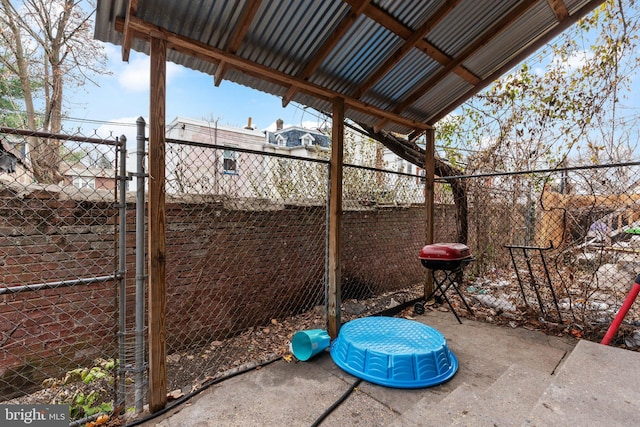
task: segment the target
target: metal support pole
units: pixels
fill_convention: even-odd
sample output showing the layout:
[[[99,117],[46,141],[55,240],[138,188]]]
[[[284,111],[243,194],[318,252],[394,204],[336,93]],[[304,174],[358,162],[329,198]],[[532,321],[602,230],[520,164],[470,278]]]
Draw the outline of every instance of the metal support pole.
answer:
[[[123,134],[119,140],[117,151],[119,155],[119,174],[118,178],[119,206],[119,231],[118,260],[119,294],[118,308],[119,318],[119,357],[120,367],[119,369],[117,405],[125,403],[125,372],[124,367],[126,356],[126,249],[126,184],[127,180],[126,167],[126,138]]]
[[[146,368],[144,355],[145,303],[145,214],[145,172],[144,161],[146,153],[145,148],[145,136],[146,124],[143,118],[139,117],[136,122],[137,127],[136,148],[136,248],[136,254],[135,319],[135,409],[137,414],[143,411],[144,401],[144,372]]]

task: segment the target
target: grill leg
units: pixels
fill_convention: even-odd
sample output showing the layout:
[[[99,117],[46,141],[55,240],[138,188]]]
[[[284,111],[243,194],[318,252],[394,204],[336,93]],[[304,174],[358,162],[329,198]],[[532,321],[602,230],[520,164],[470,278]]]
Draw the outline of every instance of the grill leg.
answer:
[[[432,292],[425,300],[428,301],[438,292],[444,299],[447,303],[451,309],[458,322],[462,324],[461,320],[455,309],[446,294],[449,287],[453,286],[455,290],[461,298],[471,314],[472,312],[466,301],[462,296],[452,280],[452,272],[448,272],[443,270],[445,274],[445,277],[439,281],[436,276],[436,271],[432,269],[432,274],[435,286],[435,288]]]

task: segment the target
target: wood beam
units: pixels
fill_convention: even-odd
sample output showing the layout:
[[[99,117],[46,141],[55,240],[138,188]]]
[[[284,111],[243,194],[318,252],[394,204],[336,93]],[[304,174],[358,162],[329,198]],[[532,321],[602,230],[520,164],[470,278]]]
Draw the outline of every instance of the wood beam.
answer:
[[[336,98],[333,104],[332,127],[332,140],[330,166],[330,184],[329,207],[328,288],[327,312],[328,332],[332,339],[337,338],[341,323],[341,263],[342,233],[342,186],[343,164],[344,122],[345,105],[343,98]]]
[[[167,403],[166,344],[166,256],[165,247],[166,243],[165,179],[166,63],[166,40],[152,38],[150,56],[150,109],[149,166],[148,236],[148,289],[149,303],[148,310],[149,332],[149,409],[153,413],[163,409]]]
[[[405,40],[409,39],[413,33],[412,29],[406,26],[384,10],[374,4],[370,4],[364,9],[363,13],[398,36]],[[445,66],[451,62],[452,58],[427,41],[423,39],[417,42],[416,47],[441,64]],[[475,75],[461,65],[457,65],[452,71],[471,84],[473,84],[481,79]],[[353,6],[354,0],[344,0]]]
[[[495,81],[508,71],[526,59],[533,53],[548,43],[597,7],[602,4],[602,0],[591,0],[561,22],[552,30],[540,37],[528,46],[529,47],[513,57],[499,68],[483,79],[477,85],[458,97],[459,98],[446,109],[429,118],[428,123],[435,123],[454,110],[467,100]]]
[[[416,47],[435,60],[445,67],[455,59],[444,53],[435,47],[435,46],[423,39],[416,44]],[[470,84],[473,85],[477,84],[480,80],[480,78],[468,70],[461,64],[453,68],[452,72],[456,74],[461,78]]]
[[[305,67],[298,77],[301,79],[306,80],[317,70],[320,65],[346,33],[353,25],[362,12],[369,4],[371,0],[355,0],[351,2],[351,9],[334,30],[331,35],[324,43],[318,51],[314,54],[312,59]],[[291,86],[283,97],[282,102],[283,108],[287,106],[295,94],[299,89],[295,86]]]
[[[365,82],[361,84],[352,97],[359,99],[367,92],[413,49],[414,49],[419,42],[459,4],[461,0],[448,0],[441,5],[439,9],[426,20],[419,28],[412,32],[410,36],[405,41],[388,59],[369,76]]]
[[[435,129],[426,131],[425,162],[424,166],[425,170],[425,240],[426,244],[432,244],[435,240],[434,229],[435,207]],[[425,298],[433,292],[433,278],[429,271],[426,277],[424,294]]]
[[[568,10],[563,0],[546,0],[551,8],[559,21],[566,19],[569,15]]]
[[[424,95],[439,82],[447,76],[457,66],[479,51],[483,47],[496,37],[531,8],[537,4],[537,0],[526,0],[519,4],[488,29],[483,35],[479,37],[459,54],[455,59],[415,90],[403,101],[398,104],[393,110],[393,112],[399,114],[404,111]],[[388,121],[384,118],[373,127],[380,128]]]
[[[414,131],[408,135],[407,139],[410,143],[414,143],[414,141],[420,137],[426,131],[419,130],[415,130],[417,131]]]
[[[131,16],[135,16],[137,12],[138,0],[129,0],[128,7],[127,5],[126,11],[124,27],[123,36],[123,40],[121,49],[122,59],[124,62],[128,62],[130,54],[130,50],[133,37],[133,34],[129,26]]]
[[[413,129],[430,129],[430,125],[403,117],[399,115],[352,98],[335,91],[330,90],[287,74],[236,56],[208,45],[171,32],[167,30],[136,18],[132,17],[130,25],[135,32],[134,36],[140,38],[148,40],[152,33],[167,40],[167,48],[207,61],[217,64],[222,61],[226,61],[229,65],[241,71],[267,81],[287,87],[296,86],[299,90],[321,99],[328,99],[343,98],[346,107],[377,117],[387,118],[389,122],[394,122]],[[116,31],[123,28],[123,19],[116,19]]]
[[[245,37],[262,2],[259,0],[253,0],[248,2],[236,27],[230,40],[226,50],[232,54],[236,53]]]
[[[261,0],[254,0],[248,2],[243,10],[242,15],[231,37],[228,45],[226,51],[235,55],[248,31],[255,16],[261,4]],[[221,61],[216,70],[214,77],[214,84],[216,87],[220,85],[228,68],[226,62]]]

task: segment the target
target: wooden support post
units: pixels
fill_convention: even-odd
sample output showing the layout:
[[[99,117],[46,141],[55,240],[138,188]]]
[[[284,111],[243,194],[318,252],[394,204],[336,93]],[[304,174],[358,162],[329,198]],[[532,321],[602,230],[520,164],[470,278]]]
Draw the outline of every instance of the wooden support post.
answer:
[[[328,332],[331,338],[335,339],[338,335],[341,322],[341,249],[342,243],[341,239],[342,195],[343,155],[344,131],[344,102],[342,98],[334,99],[332,123],[332,141],[330,167],[329,223],[329,229],[328,292]]]
[[[148,296],[149,302],[148,311],[149,333],[149,409],[152,414],[166,407],[167,402],[166,343],[166,293],[165,222],[166,218],[165,203],[165,135],[166,83],[166,41],[153,37],[151,41],[150,64],[150,102],[149,177],[148,220]]]
[[[435,131],[433,128],[426,131],[425,136],[426,141],[425,176],[425,210],[426,216],[425,243],[430,244],[434,243],[435,192],[434,190],[435,182]],[[426,277],[425,283],[424,296],[426,297],[431,294],[434,288],[432,273],[429,271]]]

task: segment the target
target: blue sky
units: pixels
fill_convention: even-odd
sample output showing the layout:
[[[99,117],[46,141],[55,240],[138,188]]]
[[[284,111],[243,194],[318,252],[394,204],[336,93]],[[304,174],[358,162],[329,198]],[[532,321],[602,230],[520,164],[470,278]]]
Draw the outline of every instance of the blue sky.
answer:
[[[317,113],[310,110],[304,111],[300,105],[291,103],[287,108],[282,108],[280,98],[224,80],[217,88],[211,76],[168,62],[167,67],[167,102],[166,119],[168,123],[177,116],[214,121],[218,120],[218,124],[239,127],[245,126],[250,116],[256,129],[275,129],[275,121],[280,117],[286,125],[300,125],[311,126],[318,123]],[[148,117],[149,111],[149,56],[132,51],[128,63],[122,61],[120,47],[105,43],[105,48],[108,58],[107,67],[111,75],[98,77],[99,86],[90,83],[80,88],[68,88],[66,100],[66,110],[72,126],[83,128],[83,134],[97,129],[100,136],[107,136],[106,132],[112,132],[116,135],[125,134],[130,140],[134,140],[134,132],[130,126],[117,126],[99,122],[115,122],[133,125],[139,116]]]

